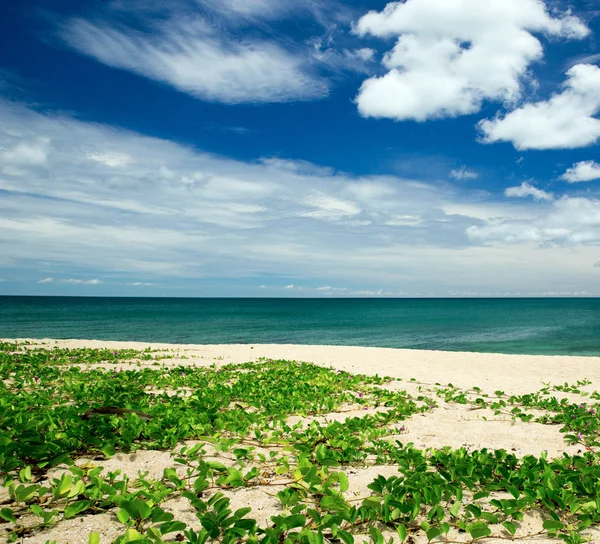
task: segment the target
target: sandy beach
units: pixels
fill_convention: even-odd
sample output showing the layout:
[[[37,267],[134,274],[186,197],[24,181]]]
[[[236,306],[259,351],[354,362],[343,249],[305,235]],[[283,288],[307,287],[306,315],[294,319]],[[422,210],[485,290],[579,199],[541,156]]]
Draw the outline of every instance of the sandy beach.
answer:
[[[420,449],[465,448],[470,451],[483,449],[503,449],[520,457],[529,455],[559,458],[565,453],[575,455],[582,452],[581,445],[567,445],[558,425],[549,425],[512,418],[506,413],[498,414],[486,407],[478,408],[474,403],[480,395],[492,400],[502,396],[532,394],[547,386],[555,386],[585,380],[578,392],[553,391],[552,396],[572,403],[589,402],[589,395],[600,388],[600,357],[541,356],[407,350],[357,347],[282,345],[186,345],[49,339],[29,341],[45,348],[96,348],[150,350],[169,357],[159,360],[166,367],[201,367],[258,361],[265,359],[311,362],[328,368],[371,376],[387,376],[391,380],[380,387],[393,391],[406,391],[409,395],[435,394],[436,390],[451,385],[465,393],[467,403],[447,402],[439,398],[434,410],[412,416],[405,424],[405,431],[397,438]],[[91,529],[101,533],[101,542],[112,542],[116,534],[116,524],[109,513],[61,522],[41,533],[24,537],[23,544],[42,544],[49,539],[58,543],[87,543],[87,534]],[[139,470],[148,471],[152,477],[160,478],[164,469],[172,465],[170,452],[139,451],[131,454],[119,453],[101,464],[107,470],[120,469],[134,479]],[[252,506],[254,515],[263,523],[282,511],[271,490],[266,486],[226,492],[237,508]],[[397,466],[372,466],[346,468],[353,497],[369,496],[368,484],[379,474],[389,476],[397,473]],[[533,535],[540,530],[542,518],[533,510],[523,520],[514,542],[560,542],[543,535],[520,540],[518,535]],[[380,408],[364,409],[350,406],[347,410],[316,416],[311,419],[325,423],[376,413]],[[189,507],[179,499],[173,499],[167,506],[182,520],[193,526],[199,525]],[[116,364],[118,370],[137,368],[148,363],[133,361]],[[480,541],[486,543],[505,541],[506,535],[496,534]],[[453,534],[454,542],[469,542],[469,535]],[[115,364],[100,364],[95,367],[115,370]],[[414,543],[428,542],[424,535],[415,537]],[[600,533],[592,528],[586,532],[596,539]]]
[[[241,345],[231,344],[209,345],[169,344],[134,342],[113,342],[90,340],[45,340],[32,340],[50,347],[77,348],[81,347],[142,350],[146,349],[171,351],[176,355],[174,359],[163,361],[169,365],[241,363],[266,358],[309,362],[345,371],[370,375],[378,374],[406,380],[413,378],[420,382],[445,385],[451,383],[460,388],[480,387],[491,392],[500,389],[512,394],[523,394],[542,387],[545,382],[560,384],[586,378],[595,383],[600,383],[600,357],[514,355],[470,352],[451,352],[363,347],[294,345]]]

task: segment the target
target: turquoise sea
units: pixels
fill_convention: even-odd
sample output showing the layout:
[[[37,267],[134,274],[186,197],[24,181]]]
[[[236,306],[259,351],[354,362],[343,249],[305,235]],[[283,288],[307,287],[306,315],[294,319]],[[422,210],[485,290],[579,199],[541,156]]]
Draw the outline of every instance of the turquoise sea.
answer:
[[[284,343],[362,346],[529,354],[600,355],[600,299],[496,299],[231,299],[35,297],[0,297],[0,338],[64,338],[180,343]]]

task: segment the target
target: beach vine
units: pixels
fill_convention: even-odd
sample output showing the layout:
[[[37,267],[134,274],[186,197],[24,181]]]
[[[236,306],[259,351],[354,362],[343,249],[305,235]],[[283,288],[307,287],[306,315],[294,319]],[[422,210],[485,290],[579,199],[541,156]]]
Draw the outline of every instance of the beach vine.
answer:
[[[527,395],[508,395],[501,391],[463,390],[451,384],[420,385],[417,393],[410,394],[389,377],[358,375],[303,362],[267,360],[242,365],[181,363],[169,351],[48,348],[20,343],[0,343],[0,477],[5,494],[0,496],[0,535],[12,543],[34,535],[48,535],[63,522],[89,515],[106,515],[122,527],[116,544],[173,542],[347,544],[364,541],[380,544],[423,541],[470,542],[491,537],[502,540],[545,538],[576,544],[589,541],[587,530],[600,523],[600,424],[598,418],[600,394],[585,389],[589,382],[549,385]],[[409,441],[411,418],[437,410],[440,403],[455,403],[511,420],[559,426],[566,443],[580,447],[579,454],[550,459],[545,455],[519,457],[504,450],[453,448],[418,449]],[[103,467],[114,455],[142,450],[172,452],[172,464],[157,478],[141,472],[134,478],[119,470],[107,471]],[[230,494],[241,489],[263,489],[278,500],[279,510],[266,523],[252,517],[252,503],[234,510]],[[352,473],[367,468],[376,472],[365,493],[357,495],[352,490]],[[169,506],[174,500],[184,501],[195,513],[196,525],[177,518]],[[528,533],[524,521],[530,514],[542,517],[541,529]],[[377,467],[395,467],[394,475],[377,474]],[[89,543],[100,543],[100,534],[91,532]]]

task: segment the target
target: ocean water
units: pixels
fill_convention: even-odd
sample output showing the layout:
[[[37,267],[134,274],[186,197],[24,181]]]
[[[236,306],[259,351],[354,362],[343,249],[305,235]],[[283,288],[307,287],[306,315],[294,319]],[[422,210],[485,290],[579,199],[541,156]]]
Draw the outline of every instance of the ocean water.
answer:
[[[223,343],[283,343],[360,346],[529,354],[600,355],[600,299],[353,299],[230,299],[27,297],[0,297],[0,338],[65,338],[202,344]]]

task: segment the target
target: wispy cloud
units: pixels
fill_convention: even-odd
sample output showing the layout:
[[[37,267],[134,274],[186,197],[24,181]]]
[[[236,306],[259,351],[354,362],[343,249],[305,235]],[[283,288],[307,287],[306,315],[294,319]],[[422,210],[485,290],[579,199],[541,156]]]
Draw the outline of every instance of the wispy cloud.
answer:
[[[595,64],[600,62],[600,52],[595,54],[583,55],[579,55],[572,58],[566,63],[565,68],[568,69],[575,65],[580,64]]]
[[[67,284],[84,285],[99,285],[103,283],[103,282],[98,279],[94,279],[86,280],[80,279],[70,278],[68,279],[62,279],[58,281],[61,283]]]
[[[55,278],[49,277],[42,279],[37,282],[39,284],[46,284],[51,283],[55,280],[53,279]]]
[[[594,221],[600,204],[593,198],[557,197],[555,201],[511,199],[490,195],[487,201],[466,187],[434,184],[392,176],[353,176],[318,165],[283,158],[239,161],[209,154],[165,140],[145,137],[122,129],[82,122],[63,115],[42,114],[21,106],[0,101],[0,147],[4,150],[45,137],[46,162],[15,164],[0,156],[0,246],[0,270],[61,270],[61,276],[87,285],[135,283],[164,283],[164,279],[186,281],[208,278],[253,278],[266,285],[265,275],[288,278],[287,283],[305,287],[303,293],[318,293],[305,285],[348,287],[348,291],[397,292],[397,284],[412,292],[429,292],[428,285],[435,284],[444,289],[466,290],[467,284],[492,282],[506,283],[516,262],[525,283],[537,289],[541,272],[551,266],[554,272],[546,288],[551,291],[574,273],[563,251],[575,252],[578,262],[587,262],[589,271],[598,259],[594,246],[600,238],[600,232]],[[554,244],[549,249],[530,248],[524,263],[523,248],[513,249],[515,243]],[[577,270],[578,282],[587,283],[585,273]],[[590,290],[596,277],[583,287]]]
[[[477,179],[480,175],[476,172],[471,170],[466,166],[464,165],[457,169],[453,169],[450,173],[450,177],[460,181],[473,180]]]
[[[70,47],[107,65],[126,70],[169,85],[192,96],[211,101],[230,103],[255,102],[284,102],[292,100],[312,100],[322,98],[328,94],[329,83],[315,73],[305,54],[289,50],[274,42],[254,39],[242,40],[232,38],[225,32],[218,33],[202,19],[193,16],[188,18],[171,18],[154,24],[144,31],[133,28],[75,18],[65,23],[60,30],[60,35]]]
[[[554,195],[545,191],[539,189],[527,182],[524,182],[519,186],[505,188],[505,195],[508,197],[514,197],[521,198],[530,196],[537,200],[545,200],[550,201],[554,199]]]

